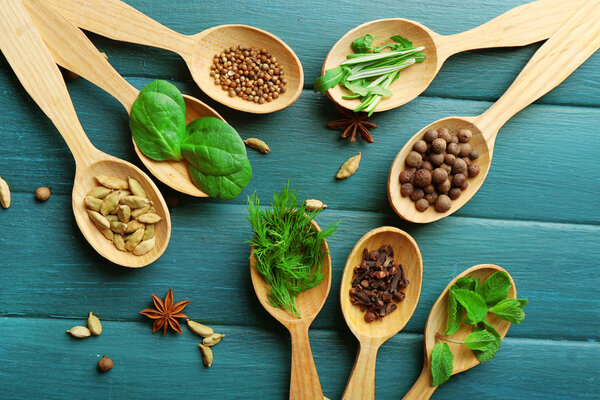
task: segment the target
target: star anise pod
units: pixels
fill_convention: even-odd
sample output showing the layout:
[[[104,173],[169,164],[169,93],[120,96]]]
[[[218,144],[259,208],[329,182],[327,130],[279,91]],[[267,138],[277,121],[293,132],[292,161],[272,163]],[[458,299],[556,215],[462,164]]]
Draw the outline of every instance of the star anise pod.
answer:
[[[350,135],[350,142],[356,142],[356,134],[358,133],[363,140],[369,143],[373,143],[374,141],[368,129],[374,129],[378,127],[367,119],[369,118],[366,112],[355,112],[348,110],[336,105],[335,107],[336,113],[342,118],[328,123],[328,127],[338,130],[343,130],[341,137],[346,138]]]
[[[188,316],[180,312],[191,302],[188,300],[183,301],[173,304],[173,297],[172,290],[170,287],[164,301],[152,294],[152,297],[155,308],[148,308],[140,311],[140,313],[150,318],[155,320],[153,326],[153,333],[163,328],[163,334],[166,335],[166,332],[169,326],[180,334],[183,334],[179,323],[176,318],[188,318]]]

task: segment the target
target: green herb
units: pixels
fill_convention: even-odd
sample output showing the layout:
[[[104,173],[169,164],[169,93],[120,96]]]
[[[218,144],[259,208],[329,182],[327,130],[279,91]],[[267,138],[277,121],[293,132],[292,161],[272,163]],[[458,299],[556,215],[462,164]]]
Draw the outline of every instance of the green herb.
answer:
[[[252,170],[250,162],[247,159],[243,162],[240,170],[231,174],[225,175],[207,175],[196,169],[190,163],[188,166],[191,177],[195,185],[205,191],[209,196],[218,198],[222,200],[230,200],[238,196],[247,185],[252,177]]]
[[[473,328],[473,332],[484,330],[488,332],[493,335],[496,340],[494,344],[483,350],[474,350],[474,353],[481,363],[487,362],[488,361],[495,356],[500,347],[501,341],[502,340],[500,335],[494,327],[484,320],[485,321],[480,322],[477,326]]]
[[[400,71],[417,62],[425,61],[424,47],[415,48],[411,42],[402,36],[396,35],[389,37],[395,42],[372,48],[374,39],[373,35],[368,34],[353,41],[352,48],[355,54],[348,54],[348,59],[335,68],[327,70],[324,74],[315,81],[314,90],[323,93],[339,84],[345,87],[351,93],[342,97],[346,99],[361,98],[361,104],[353,111],[357,112],[363,111],[371,115],[375,110],[382,98],[392,96],[392,92],[388,88],[399,76]],[[389,47],[390,51],[381,52]]]
[[[521,302],[515,299],[504,299],[489,310],[493,313],[500,319],[519,324],[522,322],[525,317],[525,314],[523,310],[523,306]]]
[[[484,299],[476,293],[465,289],[454,289],[452,291],[457,300],[466,311],[467,315],[465,317],[465,324],[473,325],[483,320],[487,314],[487,308]]]
[[[507,298],[511,285],[509,276],[504,271],[498,271],[491,275],[476,291],[485,299],[487,306],[492,306],[502,300]]]
[[[486,330],[481,330],[479,331],[475,331],[468,335],[465,339],[463,343],[465,346],[473,350],[485,351],[491,347],[495,347],[496,339],[494,335]]]
[[[319,232],[313,229],[311,222],[322,210],[308,210],[303,202],[299,201],[296,191],[290,190],[288,183],[279,194],[275,192],[270,207],[261,210],[258,195],[254,194],[248,197],[249,220],[255,236],[248,242],[254,247],[253,254],[255,261],[254,267],[261,275],[265,281],[269,290],[268,299],[271,305],[286,310],[300,318],[301,316],[296,306],[296,299],[298,294],[319,285],[325,277],[323,269],[328,253],[322,249],[323,241],[337,231],[337,224],[328,227]]]
[[[432,354],[431,372],[433,377],[431,386],[437,386],[448,380],[452,373],[453,367],[453,359],[454,357],[447,343],[438,342],[434,347]]]
[[[146,85],[140,93],[154,92],[159,93],[166,95],[176,102],[185,116],[186,113],[186,106],[185,101],[181,93],[177,87],[170,83],[166,81],[162,80],[156,80]]]

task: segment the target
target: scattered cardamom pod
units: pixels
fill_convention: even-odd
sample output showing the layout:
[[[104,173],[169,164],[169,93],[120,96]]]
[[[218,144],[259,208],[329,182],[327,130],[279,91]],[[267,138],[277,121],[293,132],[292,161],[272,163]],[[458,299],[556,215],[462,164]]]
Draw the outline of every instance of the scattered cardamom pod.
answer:
[[[350,158],[342,164],[337,174],[336,173],[336,178],[341,180],[349,177],[353,175],[357,170],[359,166],[361,158],[361,153],[359,152],[358,154]]]
[[[135,196],[146,198],[147,196],[145,191],[142,186],[136,179],[129,177],[128,179],[129,187],[131,191],[131,193]]]
[[[92,210],[87,210],[89,215],[91,219],[94,223],[100,230],[109,229],[110,227],[110,222],[104,216],[97,212]]]
[[[120,221],[124,223],[128,223],[130,219],[131,215],[131,209],[129,206],[125,205],[120,205],[119,208],[118,213],[118,217]]]
[[[203,361],[205,366],[207,367],[211,367],[213,360],[213,354],[211,348],[202,344],[198,345],[202,353]]]
[[[306,200],[305,201],[306,209],[312,211],[313,211],[324,209],[328,206],[321,201],[316,199],[308,199]]]
[[[110,194],[114,190],[105,187],[103,186],[97,186],[88,193],[87,196],[90,196],[99,199],[103,199]]]
[[[84,199],[85,204],[87,208],[97,212],[99,212],[103,203],[103,200],[90,196],[86,196]]]
[[[133,233],[126,242],[126,250],[131,252],[132,251],[139,245],[143,237],[144,232],[144,228],[140,228]]]
[[[125,224],[119,221],[112,221],[114,222],[110,222],[110,229],[114,232],[120,234],[124,233],[125,232],[127,228],[127,224]]]
[[[131,214],[131,218],[135,219],[144,214],[150,209],[150,205],[147,205],[147,206],[135,209],[132,209]]]
[[[40,187],[36,190],[35,195],[36,199],[40,201],[45,201],[49,199],[51,195],[51,192],[49,187]]]
[[[117,207],[118,207],[120,195],[119,191],[114,191],[106,197],[101,207],[101,214],[105,216],[110,213]]]
[[[113,234],[113,239],[112,239],[114,244],[117,249],[122,251],[126,251],[124,238],[123,235],[119,234]]]
[[[72,337],[79,338],[87,338],[91,336],[91,332],[90,331],[87,327],[83,326],[75,326],[65,332],[69,333]]]
[[[140,229],[145,227],[145,225],[136,220],[132,220],[127,224],[127,228],[125,232],[126,233],[132,233]]]
[[[106,372],[112,369],[113,367],[113,363],[112,359],[108,358],[105,354],[102,359],[98,361],[98,369],[102,372]]]
[[[87,321],[87,326],[90,332],[95,336],[99,336],[102,332],[102,326],[100,321],[98,317],[94,315],[90,311]]]
[[[150,225],[146,225],[143,238],[142,240],[145,241],[150,239],[154,237],[154,225],[152,224],[148,224]]]
[[[264,154],[271,153],[271,150],[267,144],[263,141],[257,138],[250,138],[243,141],[248,146],[259,151],[260,152]]]
[[[111,241],[115,240],[114,239],[114,234],[112,230],[110,229],[101,229],[101,233],[105,236],[105,238]]]
[[[156,239],[153,237],[147,240],[143,241],[141,241],[133,250],[133,254],[138,256],[143,255],[147,253],[155,247]],[[143,239],[143,234],[142,237]]]
[[[225,335],[223,334],[214,333],[203,340],[203,345],[211,347],[219,343],[221,340]]]
[[[7,183],[0,177],[0,203],[2,207],[6,209],[9,208],[11,201],[11,195],[9,187]]]
[[[137,220],[142,223],[147,224],[154,224],[158,222],[162,219],[159,215],[151,213],[147,213],[138,217]]]
[[[188,328],[194,333],[205,338],[210,336],[215,333],[214,332],[213,328],[206,326],[196,322],[189,319],[187,319]]]
[[[150,204],[150,200],[146,198],[138,196],[124,196],[121,200],[120,198],[120,203],[128,206],[132,209],[136,209],[139,208],[144,207]]]
[[[121,189],[125,190],[129,189],[128,182],[123,179],[117,177],[104,175],[100,175],[95,178],[101,185],[107,188],[114,189]]]
[[[105,218],[110,222],[120,222],[118,217],[117,215],[110,214],[105,216]]]

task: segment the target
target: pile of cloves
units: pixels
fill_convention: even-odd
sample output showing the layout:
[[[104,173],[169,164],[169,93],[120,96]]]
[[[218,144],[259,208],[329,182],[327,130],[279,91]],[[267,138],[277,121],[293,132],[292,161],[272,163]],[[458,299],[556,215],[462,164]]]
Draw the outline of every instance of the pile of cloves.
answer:
[[[362,262],[354,268],[352,287],[350,291],[350,299],[351,303],[360,307],[361,311],[366,311],[364,318],[366,322],[371,322],[376,319],[380,319],[397,309],[395,302],[401,302],[406,298],[403,291],[409,283],[400,264],[394,265],[394,251],[390,245],[383,245],[377,250],[364,249]]]

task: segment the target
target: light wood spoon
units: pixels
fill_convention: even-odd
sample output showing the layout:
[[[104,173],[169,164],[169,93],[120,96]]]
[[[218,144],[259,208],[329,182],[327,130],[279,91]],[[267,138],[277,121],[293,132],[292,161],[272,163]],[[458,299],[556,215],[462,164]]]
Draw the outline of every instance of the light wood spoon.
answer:
[[[127,82],[100,53],[84,33],[43,1],[39,0],[23,0],[33,21],[37,27],[56,63],[88,80],[103,89],[117,99],[129,113],[133,104],[138,97],[139,91]],[[155,161],[144,155],[133,140],[135,150],[142,162],[155,177],[165,184],[180,192],[197,197],[209,197],[205,193],[196,187],[190,177],[187,163],[183,161]],[[186,122],[188,123],[202,117],[211,116],[224,120],[215,110],[199,100],[191,96],[183,95],[186,105]]]
[[[392,109],[407,103],[420,95],[431,83],[447,58],[460,52],[484,48],[523,46],[546,39],[558,30],[580,6],[584,4],[586,0],[538,0],[515,8],[478,27],[458,34],[444,36],[436,33],[422,24],[409,20],[400,18],[375,20],[361,25],[348,32],[332,47],[323,64],[322,73],[329,69],[336,67],[346,60],[346,56],[352,53],[351,43],[356,39],[367,34],[375,35],[377,45],[383,44],[391,35],[401,35],[412,41],[415,47],[424,46],[426,57],[424,62],[415,64],[402,71],[399,78],[388,88],[393,92],[393,96],[382,98],[375,111],[378,112]],[[328,97],[341,106],[350,109],[356,108],[360,103],[360,99],[341,99],[350,92],[338,85],[327,92]]]
[[[353,248],[347,260],[341,281],[340,298],[342,311],[347,324],[360,343],[358,354],[342,398],[346,400],[373,400],[375,396],[375,374],[377,351],[382,344],[401,330],[411,318],[417,306],[421,291],[423,263],[421,253],[415,240],[405,232],[397,228],[385,226],[373,230],[364,235]],[[401,264],[409,283],[405,291],[406,299],[397,304],[398,308],[388,315],[379,320],[367,323],[364,318],[365,313],[358,306],[351,304],[349,292],[352,287],[352,281],[355,266],[360,265],[363,259],[363,250],[377,250],[383,245],[391,245],[394,250],[394,264]]]
[[[514,115],[544,95],[563,81],[600,47],[600,0],[590,0],[576,14],[537,51],[502,97],[481,115],[474,117],[448,117],[432,123],[413,136],[400,151],[393,162],[388,177],[388,198],[396,213],[406,220],[419,223],[426,223],[435,221],[452,214],[469,201],[481,187],[490,169],[496,137],[501,127]],[[452,201],[452,206],[446,213],[437,212],[433,206],[424,212],[417,211],[415,204],[407,197],[401,197],[399,176],[404,168],[406,156],[412,149],[415,142],[422,138],[425,132],[430,129],[438,129],[446,126],[451,132],[456,132],[460,129],[470,129],[474,135],[470,143],[472,148],[478,150],[480,157],[474,162],[480,167],[480,173],[476,177],[468,179],[468,187],[457,200]]]
[[[95,250],[110,261],[123,266],[137,268],[150,264],[161,256],[169,243],[171,231],[171,222],[168,209],[157,187],[140,169],[125,161],[101,152],[91,144],[79,122],[62,76],[48,51],[21,1],[9,0],[0,0],[0,48],[23,86],[45,114],[49,117],[61,134],[74,156],[76,163],[76,170],[72,196],[72,205],[77,224],[85,237]],[[123,178],[130,176],[138,180],[144,187],[158,214],[164,219],[156,225],[156,244],[154,249],[142,256],[136,256],[130,253],[117,250],[113,243],[107,240],[89,218],[84,203],[84,198],[91,189],[98,185],[94,178],[99,175],[111,175]]]
[[[446,328],[448,292],[451,286],[461,277],[470,276],[483,282],[492,274],[499,271],[503,271],[507,273],[510,279],[511,287],[507,298],[516,298],[516,286],[511,276],[502,268],[496,265],[488,264],[482,264],[470,268],[459,275],[447,286],[431,309],[425,328],[424,341],[425,356],[423,369],[417,381],[403,399],[408,400],[424,400],[429,399],[437,388],[431,386],[432,378],[430,367],[431,353],[436,343],[436,333],[443,333]],[[447,342],[454,356],[452,375],[456,374],[477,366],[480,362],[475,356],[473,352],[464,345]],[[492,314],[488,314],[487,321],[494,326],[503,339],[510,328],[510,322],[499,319]],[[451,338],[462,341],[471,331],[471,326],[461,324],[460,328]]]
[[[175,32],[119,0],[44,0],[79,27],[113,39],[165,49],[179,54],[186,62],[193,78],[202,91],[215,100],[229,107],[242,111],[260,114],[278,111],[287,107],[294,103],[301,93],[304,80],[303,69],[299,59],[290,47],[275,35],[260,29],[244,25],[223,25],[205,30],[195,35],[189,36]],[[219,54],[225,49],[240,45],[267,49],[278,61],[283,68],[287,80],[286,91],[271,103],[259,104],[247,101],[239,97],[230,97],[209,75],[214,56]]]
[[[270,304],[267,296],[269,291],[265,282],[260,274],[254,267],[256,260],[253,254],[255,247],[251,248],[250,266],[252,283],[258,299],[266,310],[271,315],[289,330],[291,337],[292,352],[290,390],[289,400],[320,400],[324,398],[309,342],[308,330],[311,324],[325,303],[331,287],[331,258],[326,240],[323,240],[322,250],[328,254],[323,267],[325,277],[321,284],[314,288],[299,294],[296,300],[297,308],[302,318],[298,318],[287,311],[275,307]],[[310,222],[317,232],[322,230],[314,220]]]

